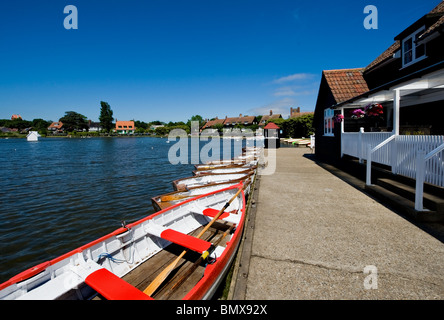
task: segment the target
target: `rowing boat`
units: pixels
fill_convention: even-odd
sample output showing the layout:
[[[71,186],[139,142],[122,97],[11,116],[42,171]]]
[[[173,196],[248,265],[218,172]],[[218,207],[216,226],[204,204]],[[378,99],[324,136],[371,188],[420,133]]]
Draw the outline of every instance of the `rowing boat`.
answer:
[[[194,188],[211,185],[229,182],[237,182],[244,181],[254,175],[256,173],[252,170],[245,173],[236,173],[218,174],[196,175],[175,180],[172,183],[175,191],[181,191],[190,190]]]
[[[239,173],[246,173],[252,170],[256,170],[256,166],[241,166],[243,167],[225,168],[223,167],[215,169],[199,170],[192,171],[195,176],[201,175],[216,174]]]
[[[189,190],[183,191],[175,191],[156,196],[151,199],[152,205],[155,211],[159,211],[166,208],[196,196],[208,193],[235,185],[239,183],[239,181],[228,181],[230,182],[221,183],[195,188]],[[250,184],[252,180],[251,177],[244,181],[244,184],[248,186],[244,190],[245,195],[248,196],[250,191]]]
[[[59,299],[87,299],[130,300],[173,299],[198,300],[211,298],[230,266],[240,241],[245,218],[245,196],[243,190],[244,186],[240,183],[233,186],[195,197],[160,211],[131,224],[125,225],[109,234],[52,260],[40,264],[21,273],[0,285],[0,299],[50,300]]]

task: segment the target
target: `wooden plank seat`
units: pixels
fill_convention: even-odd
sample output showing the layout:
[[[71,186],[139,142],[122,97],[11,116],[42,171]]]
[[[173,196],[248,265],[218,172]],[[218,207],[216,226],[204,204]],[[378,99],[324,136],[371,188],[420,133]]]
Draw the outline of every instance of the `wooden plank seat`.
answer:
[[[111,272],[104,268],[95,271],[86,277],[85,282],[87,284],[105,298],[109,300],[153,300],[153,298],[147,295],[127,282],[117,276]]]

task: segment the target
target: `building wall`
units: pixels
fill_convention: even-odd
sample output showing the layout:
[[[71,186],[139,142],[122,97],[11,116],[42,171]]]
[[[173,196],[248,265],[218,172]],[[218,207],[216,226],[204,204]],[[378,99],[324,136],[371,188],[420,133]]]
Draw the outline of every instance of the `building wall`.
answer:
[[[334,161],[340,159],[340,125],[335,124],[334,131],[334,136],[324,136],[324,110],[336,104],[336,101],[323,76],[321,82],[316,105],[314,115],[313,123],[315,131],[315,151],[316,157],[325,160]]]

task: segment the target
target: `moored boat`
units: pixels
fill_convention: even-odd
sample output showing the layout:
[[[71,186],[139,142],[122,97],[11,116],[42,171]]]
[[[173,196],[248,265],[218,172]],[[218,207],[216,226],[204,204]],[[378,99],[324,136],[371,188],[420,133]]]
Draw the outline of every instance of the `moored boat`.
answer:
[[[252,170],[245,173],[238,173],[216,174],[196,175],[175,180],[172,182],[174,190],[177,191],[191,190],[191,189],[200,187],[205,186],[229,182],[237,182],[244,181],[256,173]]]
[[[0,285],[0,299],[50,299],[86,299],[99,298],[123,300],[128,299],[177,299],[194,300],[211,298],[230,266],[240,241],[245,218],[245,204],[244,185],[240,183],[236,185],[192,198],[151,215],[131,224],[126,225],[103,237],[52,260],[40,264],[21,273]]]
[[[229,181],[229,182],[213,184],[211,185],[194,188],[184,191],[175,191],[160,195],[151,198],[152,205],[155,211],[159,211],[181,202],[182,202],[193,197],[211,192],[235,185],[239,183],[239,181]],[[251,177],[244,181],[244,184],[248,186],[244,190],[245,195],[248,196],[250,189],[250,184],[252,180]]]
[[[222,168],[203,170],[197,170],[193,171],[193,174],[197,176],[197,175],[212,174],[218,174],[237,173],[246,173],[252,170],[256,170],[257,166],[241,166],[243,167],[227,168]]]

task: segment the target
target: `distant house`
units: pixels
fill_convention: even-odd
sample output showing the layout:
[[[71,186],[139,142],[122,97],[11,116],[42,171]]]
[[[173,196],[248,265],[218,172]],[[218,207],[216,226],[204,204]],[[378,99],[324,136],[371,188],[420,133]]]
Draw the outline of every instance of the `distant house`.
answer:
[[[103,129],[100,124],[100,122],[94,122],[90,120],[88,120],[88,131],[91,132],[97,132]]]
[[[249,125],[256,124],[256,117],[254,116],[244,116],[241,114],[240,113],[239,117],[229,117],[231,118],[226,117],[223,123],[224,127],[233,127],[239,124],[240,125],[248,126]]]
[[[53,133],[63,133],[64,131],[63,127],[63,123],[60,121],[56,122],[52,122],[48,128],[46,129],[49,131]]]
[[[135,132],[135,126],[134,121],[117,121],[116,119],[116,125],[115,129],[118,134],[134,134]]]
[[[314,113],[315,112],[302,112],[300,111],[300,107],[294,108],[291,107],[290,110],[290,118],[297,118],[306,115],[310,115]]]
[[[203,126],[201,129],[202,130],[207,129],[211,129],[213,126],[218,124],[223,125],[225,120],[226,119],[219,119],[216,117],[215,119],[211,120],[207,120],[207,121]]]
[[[267,122],[273,119],[277,119],[282,118],[282,115],[280,114],[273,114],[273,112],[274,111],[270,110],[269,115],[263,115],[261,119],[259,125],[261,127],[265,126]]]
[[[19,115],[15,114],[11,116],[11,120],[19,119],[22,120],[22,117]]]

